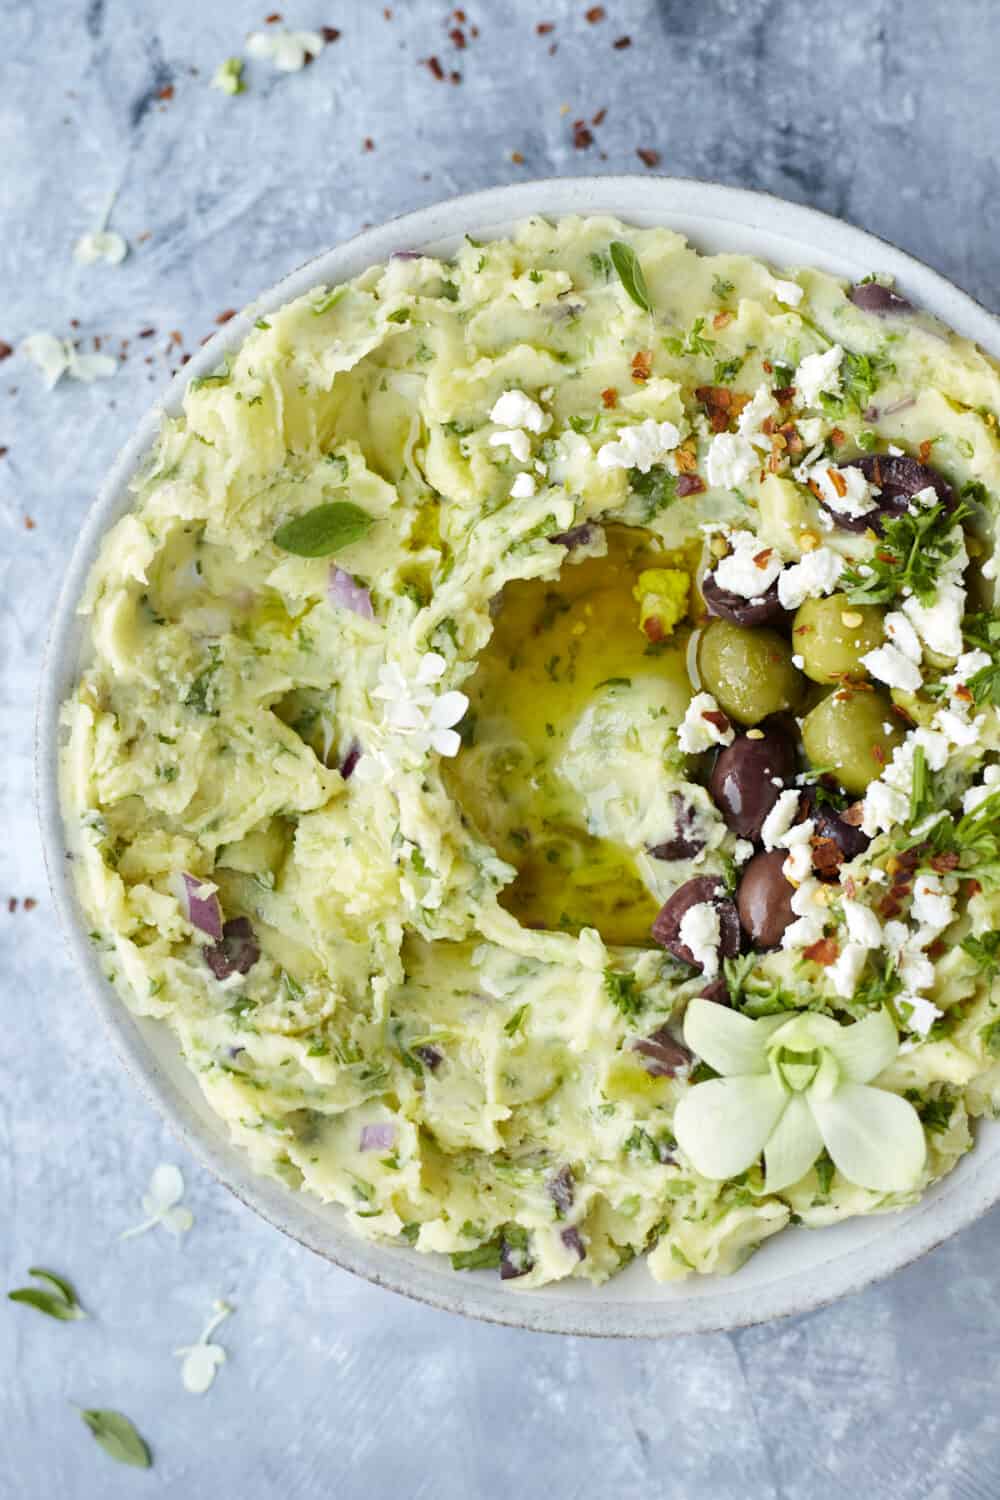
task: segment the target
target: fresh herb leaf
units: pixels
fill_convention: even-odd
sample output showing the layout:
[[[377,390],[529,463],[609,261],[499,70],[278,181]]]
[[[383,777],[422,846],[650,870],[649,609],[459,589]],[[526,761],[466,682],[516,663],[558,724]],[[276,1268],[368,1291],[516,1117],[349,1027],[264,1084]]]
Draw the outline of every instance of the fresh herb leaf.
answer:
[[[499,1267],[501,1262],[501,1240],[499,1235],[494,1238],[469,1251],[452,1252],[450,1259],[454,1270],[494,1269]]]
[[[745,356],[739,356],[727,360],[716,361],[713,373],[713,384],[718,385],[728,384],[736,378],[745,360]]]
[[[646,473],[634,468],[628,471],[628,480],[631,493],[643,501],[640,519],[644,522],[649,522],[674,502],[677,497],[677,478],[663,464],[653,464]]]
[[[330,310],[340,301],[347,291],[347,284],[342,284],[330,290],[316,302],[312,306],[313,315],[319,316]]]
[[[130,1420],[120,1413],[112,1410],[83,1409],[80,1415],[100,1446],[117,1462],[143,1469],[151,1467],[152,1460],[149,1448]]]
[[[530,1007],[526,1002],[518,1008],[506,1022],[503,1028],[504,1032],[508,1037],[512,1037],[522,1030]]]
[[[574,432],[585,435],[593,433],[597,431],[599,420],[599,414],[595,413],[590,417],[575,415],[569,417],[569,425]]]
[[[610,259],[615,270],[628,297],[643,310],[649,313],[653,313],[653,306],[640,262],[636,253],[626,242],[614,241],[609,246]]]
[[[51,1290],[36,1288],[20,1288],[8,1293],[8,1299],[13,1302],[28,1305],[49,1316],[61,1321],[76,1321],[86,1316],[79,1304],[75,1289],[69,1281],[46,1269],[39,1267],[29,1267],[29,1274],[39,1280],[47,1283]]]
[[[735,283],[718,275],[713,276],[712,289],[713,295],[720,301],[724,301],[728,299],[735,290]]]
[[[870,354],[858,354],[846,350],[840,368],[841,394],[820,393],[820,404],[827,415],[833,417],[843,417],[853,413],[862,413],[870,406],[872,398],[883,380],[895,372],[895,365],[882,353],[877,351]]]
[[[989,982],[1000,972],[1000,931],[987,931],[980,937],[970,935],[961,942],[960,947],[975,963],[978,969]]]
[[[458,287],[452,282],[448,280],[444,280],[441,284],[441,289],[440,296],[449,301],[453,302],[457,302],[459,295]]]
[[[894,604],[896,600],[912,594],[923,604],[929,604],[936,595],[938,577],[943,565],[957,554],[962,541],[961,522],[971,513],[964,504],[951,512],[939,503],[928,507],[919,506],[885,523],[883,533],[872,555],[861,563],[845,570],[840,585],[852,604]]]
[[[983,1041],[984,1047],[989,1056],[996,1058],[1000,1056],[1000,1019],[980,1028],[979,1034]]]
[[[387,322],[402,324],[408,322],[411,317],[411,309],[404,307],[398,309],[387,315]]]
[[[362,538],[373,524],[373,517],[351,502],[339,501],[321,505],[286,523],[275,532],[273,541],[281,550],[300,556],[313,558],[330,556]]]
[[[910,807],[910,822],[914,824],[918,822],[928,813],[933,810],[933,798],[925,751],[921,744],[915,748],[913,756]]]
[[[963,623],[963,633],[967,642],[971,647],[983,650],[993,659],[976,673],[968,680],[968,687],[977,706],[989,704],[1000,708],[1000,616],[994,613],[981,613],[970,617]]]
[[[930,1100],[918,1108],[918,1114],[925,1128],[931,1133],[942,1133],[948,1129],[955,1107],[955,1099],[942,1094],[939,1098]]]
[[[263,318],[258,318],[255,322],[255,328],[265,331],[270,330],[272,326],[270,322]]]
[[[643,997],[638,988],[635,975],[631,973],[622,973],[608,968],[604,974],[604,987],[609,998],[618,1011],[624,1016],[635,1016],[643,1009]]]
[[[227,358],[211,375],[193,378],[189,384],[189,389],[193,391],[209,386],[220,386],[228,382],[231,377],[231,369],[230,362]]]
[[[588,259],[593,275],[600,278],[609,282],[613,268],[610,255],[603,252],[589,252]]]

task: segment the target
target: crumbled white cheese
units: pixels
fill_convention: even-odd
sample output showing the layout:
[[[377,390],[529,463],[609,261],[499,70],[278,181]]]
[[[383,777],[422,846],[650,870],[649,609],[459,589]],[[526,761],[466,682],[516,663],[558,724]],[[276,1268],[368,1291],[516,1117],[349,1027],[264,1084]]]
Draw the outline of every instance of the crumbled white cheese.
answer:
[[[714,745],[728,746],[733,743],[735,733],[713,695],[704,692],[695,695],[690,701],[684,719],[678,729],[678,740],[681,750],[686,754],[699,754]],[[726,725],[724,729],[704,715],[721,715]]]
[[[866,793],[863,806],[862,831],[869,837],[873,837],[880,831],[887,831],[906,819],[909,809],[910,798],[908,794],[880,779],[870,783]]]
[[[788,855],[782,867],[782,873],[791,884],[801,886],[811,879],[812,865],[812,850],[810,841],[814,831],[814,824],[812,820],[807,820],[788,829],[779,842],[780,846],[788,849]]]
[[[910,620],[900,611],[891,611],[884,619],[884,629],[886,635],[898,651],[915,663],[920,663],[922,656],[921,644]]]
[[[792,664],[797,670],[802,671],[805,665],[804,657],[800,654],[796,653],[792,657]]]
[[[944,891],[940,877],[934,873],[920,874],[914,884],[911,911],[914,920],[940,932],[949,925],[954,917],[954,903],[952,897]]]
[[[512,498],[522,499],[534,497],[536,491],[536,482],[534,476],[528,472],[522,472],[515,477],[510,492]]]
[[[59,339],[47,332],[29,336],[20,343],[19,351],[36,364],[43,374],[47,388],[52,389],[64,373],[73,378],[88,383],[96,379],[112,377],[118,367],[117,359],[105,354],[79,354],[72,341]]]
[[[520,427],[539,435],[551,424],[541,406],[520,390],[514,389],[505,392],[497,399],[490,413],[490,419],[500,427],[509,428]]]
[[[713,439],[708,451],[706,467],[709,485],[714,488],[737,489],[747,481],[760,464],[760,459],[749,441],[740,435],[726,432],[717,434]]]
[[[956,689],[966,685],[975,674],[991,665],[991,659],[988,653],[980,648],[960,654],[953,671],[945,680],[945,684],[950,693],[954,693]]]
[[[971,787],[964,793],[962,805],[964,814],[971,813],[996,791],[1000,791],[1000,765],[989,765],[984,769],[982,783]]]
[[[777,800],[765,818],[761,827],[761,838],[766,850],[775,848],[792,827],[799,806],[800,794],[798,790],[793,788],[781,792]]]
[[[781,948],[787,951],[808,946],[823,937],[823,913],[816,900],[822,889],[821,882],[809,875],[794,891],[790,902],[792,910],[798,919],[787,927],[782,937]]]
[[[508,430],[499,430],[491,434],[489,438],[489,446],[494,447],[506,446],[517,461],[524,463],[528,462],[530,455],[530,443],[527,433],[519,428]]]
[[[128,252],[128,244],[122,236],[114,232],[103,229],[86,233],[76,242],[73,252],[74,258],[83,265],[90,265],[102,260],[111,265],[121,264]]]
[[[881,946],[883,937],[881,924],[877,916],[870,908],[855,900],[845,899],[843,903],[843,913],[850,941],[874,950]]]
[[[823,440],[828,423],[824,417],[814,417],[812,418],[799,418],[796,424],[799,435],[808,449],[816,448],[821,452]],[[817,457],[818,453],[806,454],[806,463],[813,461]]]
[[[764,594],[782,571],[783,561],[774,549],[763,546],[759,537],[751,531],[739,530],[728,536],[732,551],[718,562],[714,570],[715,581],[721,588],[747,599],[755,599]]]
[[[908,990],[917,991],[931,988],[935,981],[935,970],[933,962],[911,942],[905,946],[900,957],[899,972],[904,985]],[[918,939],[923,935],[917,934]]]
[[[956,746],[965,747],[975,744],[979,738],[983,723],[982,715],[971,722],[964,713],[958,713],[954,707],[938,709],[933,721],[934,729],[943,735]]]
[[[944,1013],[929,1000],[917,995],[905,994],[900,996],[896,1003],[910,1030],[926,1038],[934,1022]]]
[[[928,649],[944,657],[958,658],[962,651],[963,641],[961,623],[965,608],[965,589],[960,584],[948,581],[939,583],[935,599],[928,605],[921,604],[914,595],[904,601],[903,609],[915,628],[917,633]]]
[[[794,382],[801,404],[808,407],[818,406],[821,393],[837,394],[840,390],[840,368],[845,352],[838,343],[827,351],[806,356],[800,363],[795,375]]]
[[[819,492],[820,498],[831,509],[850,518],[860,518],[870,513],[878,505],[875,496],[880,492],[869,483],[861,469],[853,465],[842,469],[820,462],[805,472],[805,482]]]
[[[863,655],[860,659],[861,663],[873,677],[893,688],[915,693],[921,688],[923,679],[918,665],[893,644],[887,644]]]
[[[804,289],[795,282],[771,277],[771,289],[778,300],[792,307],[798,307],[804,295]]]
[[[721,926],[719,912],[716,906],[708,901],[691,906],[683,915],[679,927],[679,942],[689,949],[695,962],[701,967],[705,978],[711,980],[717,976],[719,968],[718,951],[721,939]]]
[[[620,430],[616,441],[606,442],[597,452],[598,467],[606,470],[635,468],[646,474],[654,464],[662,463],[677,446],[682,438],[678,427],[670,421],[657,422],[651,418],[643,422]]]
[[[741,839],[737,839],[734,844],[733,851],[733,857],[736,864],[741,865],[745,863],[750,859],[754,852],[754,846],[749,840]]]
[[[779,599],[783,608],[790,611],[798,608],[805,599],[827,595],[834,590],[844,568],[844,559],[828,547],[820,547],[803,555],[801,561],[786,568],[778,578]]]
[[[771,446],[771,437],[761,430],[764,422],[777,416],[779,408],[768,385],[762,384],[740,414],[737,425],[738,434],[756,448],[769,450]]]
[[[851,998],[854,994],[869,951],[863,944],[848,942],[833,964],[826,969],[827,977],[837,995],[847,999]]]

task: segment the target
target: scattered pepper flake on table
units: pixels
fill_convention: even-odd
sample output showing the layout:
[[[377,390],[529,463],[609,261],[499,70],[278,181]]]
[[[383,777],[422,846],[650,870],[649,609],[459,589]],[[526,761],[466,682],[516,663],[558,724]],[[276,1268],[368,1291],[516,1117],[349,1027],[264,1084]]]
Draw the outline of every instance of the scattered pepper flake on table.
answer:
[[[585,13],[585,20],[591,24],[596,24],[602,22],[606,17],[606,11],[604,6],[600,5],[593,5]]]
[[[615,40],[612,45],[615,50],[624,50],[632,46],[632,41],[630,35],[623,35]]]
[[[14,347],[5,341],[0,340],[0,362],[12,356],[14,352]]]
[[[639,158],[648,168],[652,169],[659,165],[661,158],[660,152],[654,149],[648,148],[638,148],[636,153]]]
[[[594,138],[592,132],[582,118],[573,122],[573,145],[577,150],[589,149],[593,144]]]

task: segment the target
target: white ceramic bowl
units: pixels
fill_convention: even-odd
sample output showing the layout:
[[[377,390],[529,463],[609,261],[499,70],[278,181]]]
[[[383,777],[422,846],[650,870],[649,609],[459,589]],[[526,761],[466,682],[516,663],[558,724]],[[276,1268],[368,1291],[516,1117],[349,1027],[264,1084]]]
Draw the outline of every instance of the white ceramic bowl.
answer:
[[[728,1279],[698,1278],[666,1287],[655,1284],[640,1261],[600,1289],[575,1279],[536,1291],[509,1290],[488,1273],[454,1272],[445,1258],[363,1242],[345,1226],[340,1211],[254,1174],[204,1100],[165,1025],[132,1017],[99,971],[71,879],[57,794],[58,710],[76,677],[84,640],[76,605],[103,534],[129,507],[128,482],[155,437],[162,412],[177,414],[188,379],[211,371],[244,338],[254,320],[319,283],[337,283],[407,247],[450,255],[467,232],[478,239],[507,233],[523,217],[607,212],[639,226],[663,225],[682,232],[701,250],[747,252],[781,266],[810,265],[851,279],[873,271],[894,273],[907,296],[1000,359],[1000,322],[941,276],[885,242],[818,212],[755,192],[693,181],[645,176],[611,176],[531,182],[456,198],[367,231],[299,268],[221,330],[173,380],[160,407],[151,410],[122,451],[86,523],[72,557],[55,615],[40,692],[37,728],[37,777],[44,848],[54,895],[76,963],[126,1065],[192,1152],[239,1197],[272,1224],[338,1265],[381,1285],[449,1310],[529,1329],[595,1335],[658,1336],[733,1328],[815,1308],[903,1266],[966,1225],[1000,1199],[1000,1123],[981,1123],[976,1147],[920,1204],[902,1214],[869,1217],[820,1231],[788,1230],[767,1243],[738,1274]]]

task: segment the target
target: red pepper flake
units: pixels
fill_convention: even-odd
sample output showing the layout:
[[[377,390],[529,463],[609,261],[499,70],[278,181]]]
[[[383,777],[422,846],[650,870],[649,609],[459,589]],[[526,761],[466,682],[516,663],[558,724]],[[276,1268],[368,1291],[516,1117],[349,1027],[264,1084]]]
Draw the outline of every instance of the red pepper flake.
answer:
[[[445,81],[445,73],[437,56],[433,55],[421,61],[427,67],[433,76],[439,81]]]
[[[173,85],[165,85],[157,94],[157,99],[165,102],[173,99],[175,91]]]
[[[676,485],[676,495],[681,498],[704,492],[706,488],[704,481],[695,473],[681,473],[678,477]]]
[[[844,432],[838,427],[834,427],[829,434],[831,442],[836,446],[842,445],[846,440]]]
[[[873,744],[872,749],[873,757],[879,765],[884,765],[886,761],[884,748],[878,744]]]
[[[513,164],[519,165],[523,165],[525,160],[524,155],[519,151],[514,150],[510,154],[510,159]]]
[[[661,158],[660,152],[651,148],[641,148],[637,148],[636,154],[646,167],[652,169],[659,165]]]
[[[720,710],[710,710],[702,712],[701,717],[716,728],[721,733],[726,733],[731,727],[728,717]]]
[[[624,50],[628,48],[633,44],[629,35],[623,35],[615,40],[612,45],[615,50]]]
[[[228,308],[216,316],[215,321],[217,325],[223,325],[237,315],[237,310],[233,308]]]
[[[176,330],[170,331],[170,340],[173,345],[180,346],[183,342],[183,336],[180,331]]]
[[[929,463],[934,439],[922,441],[918,448],[918,458],[920,463],[925,465]]]
[[[0,458],[4,457],[9,451],[8,446],[4,445],[0,445]]]
[[[184,353],[181,357],[180,361],[180,365],[183,366],[187,364],[190,360],[192,356],[188,353]]]
[[[26,911],[32,911],[37,905],[37,901],[33,898],[24,898],[22,903],[23,907]]]
[[[146,339],[155,336],[156,332],[156,328],[151,326],[140,330],[137,336],[142,339]],[[123,341],[123,349],[125,346],[125,341]]]
[[[393,18],[393,12],[391,7],[384,7],[383,12],[384,19],[389,23]]]
[[[773,389],[772,393],[776,401],[781,405],[790,403],[796,393],[796,386],[787,386]]]
[[[454,85],[460,84],[462,80],[462,74],[456,71],[451,71],[449,74],[449,81]]]
[[[14,349],[12,345],[4,341],[0,340],[0,361],[5,360],[13,355]]]
[[[652,351],[639,351],[633,357],[631,363],[632,379],[637,382],[645,382],[650,378],[652,367]]]
[[[593,5],[585,13],[585,20],[591,24],[597,24],[603,21],[606,17],[606,12],[604,6],[600,5]]]
[[[827,966],[833,963],[839,955],[839,946],[832,938],[825,937],[804,948],[803,953],[806,958],[822,966]]]
[[[17,909],[18,903],[17,898],[11,897],[8,898],[7,907],[9,913],[13,914]]]
[[[543,36],[550,34],[554,29],[554,23],[548,22],[541,22],[536,24],[536,35]]]
[[[324,26],[320,28],[320,33],[325,43],[331,44],[339,40],[341,33],[338,28],[330,26]]]
[[[573,144],[576,149],[588,149],[593,143],[593,135],[583,119],[578,119],[573,124]]]
[[[757,567],[763,570],[767,567],[768,562],[773,554],[773,548],[766,548],[757,554],[755,554],[752,560]]]
[[[363,142],[362,150],[367,153],[374,151],[375,147],[375,144],[372,138],[366,137]]]
[[[932,869],[939,873],[951,871],[958,867],[960,856],[956,851],[946,851],[932,857],[930,861]]]
[[[618,393],[615,387],[609,387],[601,392],[602,403],[606,409],[613,409],[617,407],[618,399]]]
[[[458,26],[449,31],[449,37],[456,49],[460,50],[464,50],[466,46],[466,39],[463,32]]]
[[[275,24],[280,23],[283,19],[282,13],[274,12],[265,17],[265,24]]]
[[[838,496],[842,497],[846,496],[847,490],[846,482],[838,469],[828,468],[826,472],[829,479]]]
[[[607,114],[607,108],[601,108],[592,119],[591,124],[595,127],[599,127],[603,122]]]
[[[971,899],[981,891],[982,887],[979,881],[974,879],[968,879],[965,883],[965,891],[966,899]]]
[[[30,530],[35,529],[35,522],[31,516],[25,514],[24,521],[25,529]]]

